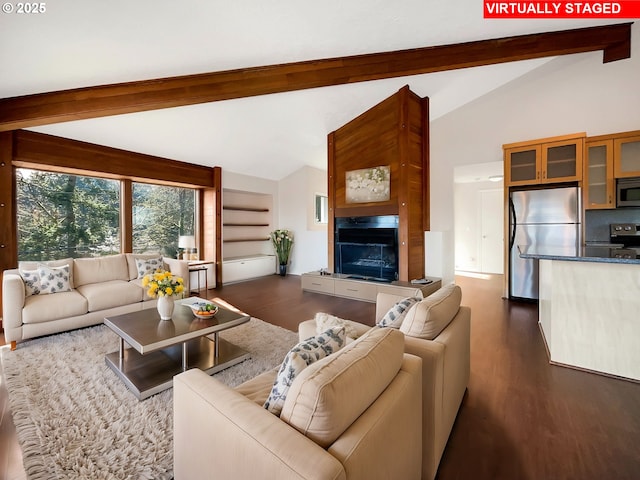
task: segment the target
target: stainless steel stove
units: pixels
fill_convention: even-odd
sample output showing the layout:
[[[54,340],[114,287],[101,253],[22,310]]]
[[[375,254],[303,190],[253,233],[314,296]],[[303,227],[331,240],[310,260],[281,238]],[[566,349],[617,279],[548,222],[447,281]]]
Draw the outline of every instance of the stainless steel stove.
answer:
[[[612,243],[622,244],[622,247],[616,248],[612,248],[609,255],[613,258],[635,259],[640,258],[640,225],[636,224],[626,223],[624,224],[610,224],[610,239]]]

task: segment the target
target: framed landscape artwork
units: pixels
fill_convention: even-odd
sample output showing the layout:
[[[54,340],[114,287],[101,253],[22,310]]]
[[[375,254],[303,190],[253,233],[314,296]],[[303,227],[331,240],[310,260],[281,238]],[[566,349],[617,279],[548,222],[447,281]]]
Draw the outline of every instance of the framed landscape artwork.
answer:
[[[346,172],[346,203],[363,203],[388,201],[390,198],[390,166],[377,166],[377,167],[355,170]]]

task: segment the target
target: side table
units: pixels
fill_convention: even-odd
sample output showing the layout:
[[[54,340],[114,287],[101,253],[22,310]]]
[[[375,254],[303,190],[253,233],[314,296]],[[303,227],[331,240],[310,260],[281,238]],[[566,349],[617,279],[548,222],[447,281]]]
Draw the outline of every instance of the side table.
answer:
[[[201,289],[201,278],[200,280],[201,273],[204,273],[205,297],[206,297],[208,290],[208,270],[206,265],[189,265],[189,274],[196,272],[197,282],[198,287],[197,290],[193,289],[190,285],[190,294],[194,292],[199,296]]]

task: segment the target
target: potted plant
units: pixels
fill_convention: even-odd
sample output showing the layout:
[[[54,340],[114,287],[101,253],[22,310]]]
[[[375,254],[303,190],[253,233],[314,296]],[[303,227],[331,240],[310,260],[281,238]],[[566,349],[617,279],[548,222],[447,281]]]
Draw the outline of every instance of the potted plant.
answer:
[[[270,233],[270,237],[278,258],[279,268],[279,272],[281,276],[285,276],[293,243],[293,233],[289,230],[283,229],[279,229]]]

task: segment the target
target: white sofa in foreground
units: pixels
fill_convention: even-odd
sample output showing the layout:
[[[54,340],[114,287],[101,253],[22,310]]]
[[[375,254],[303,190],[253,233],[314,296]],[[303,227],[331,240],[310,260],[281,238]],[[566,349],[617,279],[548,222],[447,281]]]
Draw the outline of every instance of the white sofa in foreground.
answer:
[[[262,407],[272,388],[278,369],[267,372],[235,388],[230,388],[198,369],[191,369],[174,377],[174,474],[176,480],[205,479],[359,480],[388,479],[419,480],[421,468],[421,359],[405,354],[402,335],[393,329],[373,329],[356,341],[306,367],[294,378],[279,417]]]
[[[189,279],[188,262],[164,257],[157,254],[134,254],[128,253],[94,258],[71,258],[47,262],[20,262],[19,269],[4,270],[2,284],[2,304],[5,339],[15,349],[16,343],[27,339],[102,323],[105,316],[122,314],[156,306],[156,300],[149,297],[141,285],[142,279],[138,269],[140,263],[161,258],[163,267],[184,279],[185,292],[189,292]],[[25,272],[35,271],[39,265],[44,265],[57,272],[62,267],[69,265],[69,291],[61,291],[53,289],[57,293],[39,294],[30,294],[24,280]],[[61,290],[67,290],[66,284]]]
[[[433,480],[436,475],[439,464],[469,382],[470,372],[470,325],[471,311],[469,307],[461,306],[461,291],[459,286],[450,284],[433,293],[409,309],[400,328],[404,335],[405,352],[420,357],[422,361],[422,399],[423,403],[422,416],[422,480]],[[376,325],[396,303],[405,297],[382,293],[378,293],[376,305]],[[299,327],[299,338],[303,339],[316,335],[316,320],[312,319],[301,323]],[[360,323],[344,320],[356,336],[362,335],[371,328]]]

